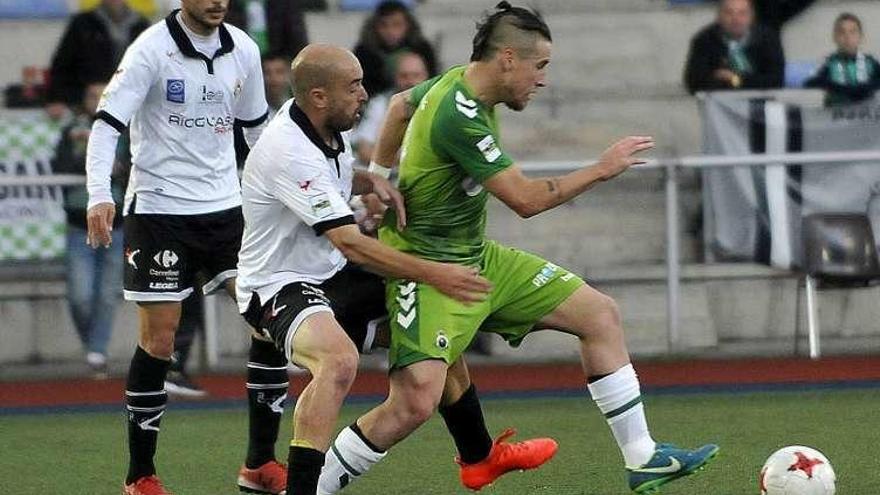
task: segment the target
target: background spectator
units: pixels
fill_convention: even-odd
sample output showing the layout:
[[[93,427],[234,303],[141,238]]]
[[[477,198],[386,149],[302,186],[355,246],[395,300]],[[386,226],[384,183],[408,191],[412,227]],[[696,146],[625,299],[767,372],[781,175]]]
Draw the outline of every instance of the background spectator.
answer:
[[[126,158],[115,163],[112,184],[112,190],[117,206],[117,214],[114,222],[113,241],[108,249],[93,250],[86,243],[87,232],[86,217],[88,196],[85,185],[65,188],[64,205],[67,216],[67,253],[66,257],[67,297],[74,325],[85,350],[87,362],[99,378],[106,376],[106,353],[111,334],[115,309],[122,292],[123,245],[121,223],[121,206],[130,163]],[[84,97],[75,117],[62,131],[52,166],[55,173],[85,175],[86,146],[98,103],[106,83],[94,83],[86,86]],[[127,140],[120,140],[118,157],[127,157]]]
[[[363,164],[369,164],[372,154],[373,147],[378,137],[391,96],[395,93],[406,90],[428,79],[428,69],[423,57],[416,52],[404,51],[395,56],[393,62],[395,87],[388,91],[371,96],[363,116],[352,135],[352,143],[355,148],[357,158]]]
[[[267,55],[263,57],[262,66],[266,96],[269,107],[270,119],[285,102],[292,97],[291,87],[289,78],[291,63],[291,59],[284,55],[275,53]]]
[[[128,45],[144,30],[149,26],[149,21],[130,9],[124,0],[102,0],[97,8],[73,16],[68,24],[54,55],[51,65],[46,110],[52,118],[60,118],[69,106],[78,104],[88,82],[109,80],[116,69]]]
[[[860,50],[863,40],[862,23],[858,17],[850,13],[843,13],[835,20],[833,30],[833,39],[838,51],[828,56],[824,63],[806,83],[806,87],[821,88],[827,91],[825,101],[825,105],[836,105],[858,102],[873,97],[880,86],[880,65],[873,56],[865,54]]]
[[[291,60],[285,55],[278,53],[271,53],[262,58],[262,68],[267,102],[269,107],[268,112],[270,121],[286,100],[292,97],[291,84],[289,77]],[[239,169],[243,168],[249,150],[244,139],[243,130],[240,124],[236,123],[234,127],[234,140],[237,164]]]
[[[280,54],[292,60],[308,42],[308,36],[303,11],[302,0],[236,0],[229,3],[226,21],[246,31],[257,43],[263,55],[270,54]]]
[[[757,21],[761,24],[780,32],[784,24],[801,13],[815,3],[815,0],[755,0],[753,4]]]
[[[692,39],[683,80],[688,91],[692,93],[703,90],[740,89],[766,89],[783,87],[785,60],[778,31],[756,23],[751,0],[723,0],[719,6],[717,20],[700,31]]]
[[[389,0],[379,4],[372,15],[366,20],[362,28],[359,39],[353,51],[360,62],[364,72],[364,86],[370,96],[376,95],[394,88],[392,57],[401,50],[411,51],[421,55],[426,64],[429,76],[437,75],[437,64],[434,50],[422,33],[420,25],[410,10],[403,4],[394,0]]]

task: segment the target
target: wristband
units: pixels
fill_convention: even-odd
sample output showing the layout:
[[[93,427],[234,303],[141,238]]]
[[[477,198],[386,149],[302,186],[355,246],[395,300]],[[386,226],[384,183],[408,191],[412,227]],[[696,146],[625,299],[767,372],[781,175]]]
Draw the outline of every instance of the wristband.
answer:
[[[391,174],[391,168],[383,166],[371,161],[368,168],[368,172],[378,175],[382,177],[387,180]]]

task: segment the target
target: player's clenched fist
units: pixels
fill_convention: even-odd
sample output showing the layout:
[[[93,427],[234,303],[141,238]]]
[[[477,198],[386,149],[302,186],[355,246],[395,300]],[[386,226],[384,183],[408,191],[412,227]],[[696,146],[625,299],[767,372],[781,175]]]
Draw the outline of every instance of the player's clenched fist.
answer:
[[[601,172],[603,180],[608,180],[620,174],[633,165],[644,163],[646,161],[633,155],[654,147],[654,142],[653,137],[647,136],[629,136],[615,143],[604,151],[596,165]]]
[[[100,246],[107,247],[112,243],[111,233],[115,212],[115,205],[111,203],[99,203],[88,209],[87,216],[87,223],[88,229],[87,242],[91,247],[96,248]]]

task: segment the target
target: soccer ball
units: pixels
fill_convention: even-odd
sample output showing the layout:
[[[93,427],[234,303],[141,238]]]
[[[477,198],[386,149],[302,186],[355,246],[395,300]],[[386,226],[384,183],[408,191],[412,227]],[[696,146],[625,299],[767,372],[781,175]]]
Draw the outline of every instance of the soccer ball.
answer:
[[[776,451],[768,458],[760,472],[759,481],[761,495],[834,495],[836,475],[828,459],[820,452],[812,448],[803,446],[789,446]]]

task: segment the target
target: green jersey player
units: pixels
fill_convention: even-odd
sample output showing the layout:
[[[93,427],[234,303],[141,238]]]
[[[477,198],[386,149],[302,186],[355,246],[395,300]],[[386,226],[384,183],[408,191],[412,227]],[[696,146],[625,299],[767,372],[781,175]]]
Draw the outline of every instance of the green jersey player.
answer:
[[[552,45],[550,30],[537,13],[502,2],[477,28],[470,65],[455,68],[393,98],[373,160],[390,165],[399,147],[401,152],[400,189],[408,208],[404,229],[393,215],[380,228],[380,239],[394,248],[423,258],[477,267],[494,288],[481,303],[460,304],[423,283],[396,279],[387,284],[386,300],[392,327],[390,390],[388,400],[357,420],[356,435],[340,434],[321,474],[320,493],[335,493],[339,486],[333,479],[361,474],[368,465],[363,444],[379,450],[389,449],[430,417],[441,398],[447,367],[457,361],[478,330],[498,333],[514,346],[535,329],[552,329],[576,335],[590,394],[606,418],[621,451],[631,490],[649,494],[671,480],[693,473],[717,454],[718,446],[708,444],[693,451],[655,442],[649,432],[641,400],[639,382],[629,359],[617,304],[572,273],[535,255],[501,245],[485,238],[486,202],[490,193],[524,218],[558,206],[641,161],[635,154],[653,147],[653,138],[633,135],[610,146],[596,162],[564,176],[537,179],[526,177],[502,149],[494,107],[501,103],[516,111],[524,110],[535,92],[544,86]],[[480,483],[468,483],[466,470],[461,471],[466,485],[480,488]],[[345,468],[357,464],[356,474]]]

